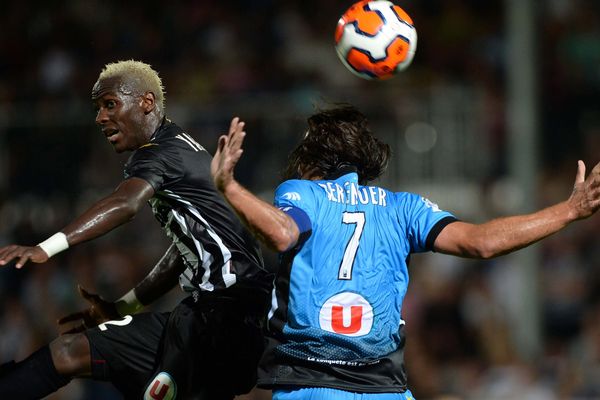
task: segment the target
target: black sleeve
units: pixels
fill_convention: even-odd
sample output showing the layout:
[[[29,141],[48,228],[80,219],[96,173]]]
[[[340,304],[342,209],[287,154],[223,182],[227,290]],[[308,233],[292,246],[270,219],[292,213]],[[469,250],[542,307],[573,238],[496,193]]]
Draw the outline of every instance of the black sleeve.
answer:
[[[147,181],[153,188],[157,192],[169,182],[179,177],[181,173],[181,169],[172,167],[179,164],[176,159],[177,155],[170,152],[163,146],[154,144],[147,147],[139,149],[133,154],[125,167],[125,178],[137,177]]]
[[[448,225],[454,222],[458,221],[458,219],[452,216],[448,216],[439,220],[431,229],[428,234],[426,241],[426,249],[429,251],[434,251],[433,246],[436,239],[443,229]]]

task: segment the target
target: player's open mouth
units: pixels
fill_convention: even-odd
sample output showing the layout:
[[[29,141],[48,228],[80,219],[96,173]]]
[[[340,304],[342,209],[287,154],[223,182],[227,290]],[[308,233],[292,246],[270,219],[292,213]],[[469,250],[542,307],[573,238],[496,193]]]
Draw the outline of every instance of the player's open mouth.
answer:
[[[114,130],[106,129],[108,130],[103,130],[104,135],[106,136],[109,141],[109,142],[113,143],[118,139],[117,135],[119,132],[119,130]]]

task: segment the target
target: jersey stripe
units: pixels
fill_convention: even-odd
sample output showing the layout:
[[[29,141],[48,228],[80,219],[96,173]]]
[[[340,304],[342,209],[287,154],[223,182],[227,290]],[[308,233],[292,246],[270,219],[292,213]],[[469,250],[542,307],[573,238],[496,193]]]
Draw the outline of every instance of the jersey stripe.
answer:
[[[198,257],[189,253],[183,256],[189,261],[189,265],[196,266],[196,265],[204,269],[201,281],[199,285],[201,289],[210,291],[214,290],[213,284],[209,281],[211,273],[210,267],[214,260],[213,255],[206,251],[203,245],[192,235],[190,233],[184,216],[180,214],[175,210],[172,210],[172,215],[182,229],[182,231],[193,243],[199,257]],[[196,275],[200,273],[200,271],[195,271]]]
[[[234,284],[237,280],[235,274],[231,273],[230,263],[231,257],[231,252],[223,242],[221,238],[196,208],[189,202],[177,195],[167,190],[161,193],[183,205],[190,214],[199,220],[212,240],[218,247],[220,251],[219,257],[222,261],[221,268],[221,276],[218,278],[228,287]],[[214,287],[210,282],[211,278],[211,268],[217,260],[214,255],[207,251],[203,245],[190,232],[188,224],[186,220],[187,216],[179,213],[173,209],[171,212],[181,228],[184,235],[193,240],[194,246],[201,262],[199,264],[197,259],[190,265],[197,265],[204,269],[201,279],[199,283],[201,289],[212,291]],[[195,271],[196,274],[200,274],[200,271]]]
[[[125,179],[136,177],[149,183],[154,190],[154,195],[149,201],[154,215],[181,253],[186,269],[180,276],[180,284],[184,290],[220,292],[231,287],[236,291],[259,291],[268,300],[272,280],[270,272],[265,269],[259,245],[215,189],[210,173],[211,156],[195,139],[165,117],[156,133],[152,134],[151,143],[133,151],[124,168]]]
[[[181,140],[185,142],[192,147],[193,150],[197,152],[201,150],[196,146],[193,143],[190,139],[180,134],[181,135],[177,135],[176,138]]]

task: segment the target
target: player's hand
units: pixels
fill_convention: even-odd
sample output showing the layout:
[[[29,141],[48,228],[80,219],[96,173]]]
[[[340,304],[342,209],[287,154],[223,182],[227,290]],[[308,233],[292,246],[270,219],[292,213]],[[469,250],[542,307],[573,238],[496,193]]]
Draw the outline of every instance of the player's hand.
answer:
[[[114,302],[108,302],[98,295],[90,293],[82,287],[78,285],[78,291],[83,298],[91,304],[89,308],[79,312],[73,313],[61,318],[57,321],[59,325],[64,325],[64,324],[76,321],[81,321],[80,323],[68,330],[61,333],[61,335],[81,332],[107,321],[121,318],[117,311]]]
[[[587,178],[585,177],[586,169],[584,162],[580,160],[578,163],[578,168],[573,191],[568,201],[571,208],[575,214],[575,218],[578,219],[587,218],[596,212],[600,207],[600,163],[596,164]]]
[[[4,266],[16,258],[17,260],[15,267],[20,269],[27,261],[31,261],[35,263],[42,263],[47,261],[49,257],[40,246],[30,246],[10,245],[0,248],[0,266]]]
[[[234,117],[231,122],[228,134],[220,136],[215,154],[211,163],[211,172],[215,185],[219,191],[223,192],[230,183],[234,180],[233,171],[243,152],[242,146],[245,135],[244,126],[246,124],[237,117]]]

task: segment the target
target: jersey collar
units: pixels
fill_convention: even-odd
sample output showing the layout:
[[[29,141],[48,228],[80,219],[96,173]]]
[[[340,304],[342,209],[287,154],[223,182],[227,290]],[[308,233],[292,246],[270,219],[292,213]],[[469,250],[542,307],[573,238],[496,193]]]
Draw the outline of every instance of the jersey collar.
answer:
[[[164,116],[161,122],[161,123],[154,133],[152,135],[150,139],[150,142],[154,141],[156,139],[160,132],[164,130],[167,124],[169,124],[172,122],[165,116]]]
[[[327,174],[323,179],[326,180],[336,180],[341,177],[350,173],[355,173],[358,177],[358,171],[357,167],[354,166],[349,164],[341,164],[337,169]]]

